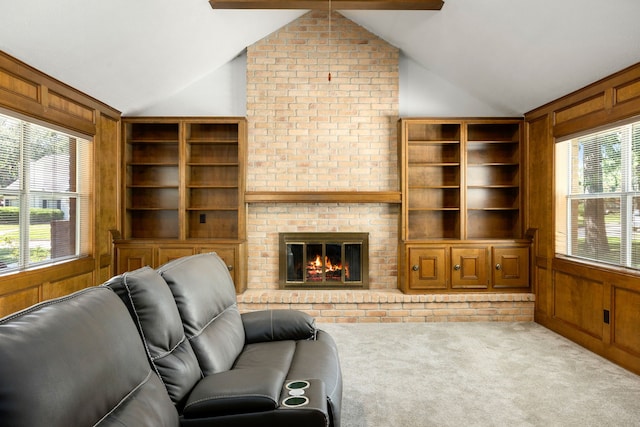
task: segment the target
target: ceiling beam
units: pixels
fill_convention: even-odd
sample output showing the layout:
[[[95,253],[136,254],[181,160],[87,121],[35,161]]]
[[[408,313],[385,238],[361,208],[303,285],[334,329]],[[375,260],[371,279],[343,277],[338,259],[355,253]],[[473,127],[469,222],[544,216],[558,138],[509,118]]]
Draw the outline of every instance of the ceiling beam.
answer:
[[[331,10],[440,10],[444,4],[444,0],[331,0]],[[210,0],[209,3],[213,9],[297,9],[328,10],[329,4],[329,0],[277,0],[273,1],[269,0]]]

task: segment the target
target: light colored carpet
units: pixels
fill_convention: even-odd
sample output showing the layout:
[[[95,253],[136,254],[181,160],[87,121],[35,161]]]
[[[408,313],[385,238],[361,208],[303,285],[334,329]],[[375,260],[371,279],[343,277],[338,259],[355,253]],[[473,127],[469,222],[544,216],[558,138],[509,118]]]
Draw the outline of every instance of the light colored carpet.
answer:
[[[331,324],[321,323],[319,327],[330,333],[338,344],[344,379],[342,427],[493,426],[640,426],[640,377],[600,357],[535,323],[463,323]]]

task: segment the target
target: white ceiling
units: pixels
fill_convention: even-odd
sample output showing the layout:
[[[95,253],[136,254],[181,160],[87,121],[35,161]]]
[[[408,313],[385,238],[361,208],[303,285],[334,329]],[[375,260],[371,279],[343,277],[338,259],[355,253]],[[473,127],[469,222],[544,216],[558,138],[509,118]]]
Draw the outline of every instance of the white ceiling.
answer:
[[[442,11],[343,11],[345,16],[401,49],[405,55],[432,73],[497,109],[524,113],[619,70],[640,61],[640,0],[446,0]],[[285,11],[213,10],[207,0],[0,0],[0,49],[38,69],[126,113],[151,105],[185,88],[229,62],[247,47],[305,13],[302,9]]]

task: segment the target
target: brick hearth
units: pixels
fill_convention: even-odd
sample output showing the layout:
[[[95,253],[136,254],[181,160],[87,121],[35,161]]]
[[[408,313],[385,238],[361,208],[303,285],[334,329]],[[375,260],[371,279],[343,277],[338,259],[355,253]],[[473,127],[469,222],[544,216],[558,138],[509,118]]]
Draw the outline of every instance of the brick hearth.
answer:
[[[270,291],[254,291],[250,290],[238,296],[239,307],[242,312],[266,309],[287,309],[292,308],[302,310],[317,318],[317,322],[335,322],[346,323],[369,322],[434,322],[489,321],[533,321],[534,309],[534,294],[447,294],[407,295],[397,291]]]

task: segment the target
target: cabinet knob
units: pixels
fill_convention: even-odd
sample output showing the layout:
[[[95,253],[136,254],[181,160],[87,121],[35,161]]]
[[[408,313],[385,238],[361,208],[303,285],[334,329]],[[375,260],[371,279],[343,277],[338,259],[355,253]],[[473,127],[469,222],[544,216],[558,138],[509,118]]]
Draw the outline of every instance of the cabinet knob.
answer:
[[[495,267],[496,271],[497,269],[498,271],[502,269],[502,268],[501,264],[497,263]]]
[[[417,271],[419,270],[419,266],[417,265],[413,265],[412,268],[413,271]]]
[[[456,264],[455,266],[454,264],[454,270],[459,271],[461,268],[460,264]]]
[[[232,271],[234,267],[232,266],[234,265],[227,265],[228,270],[231,271]]]

